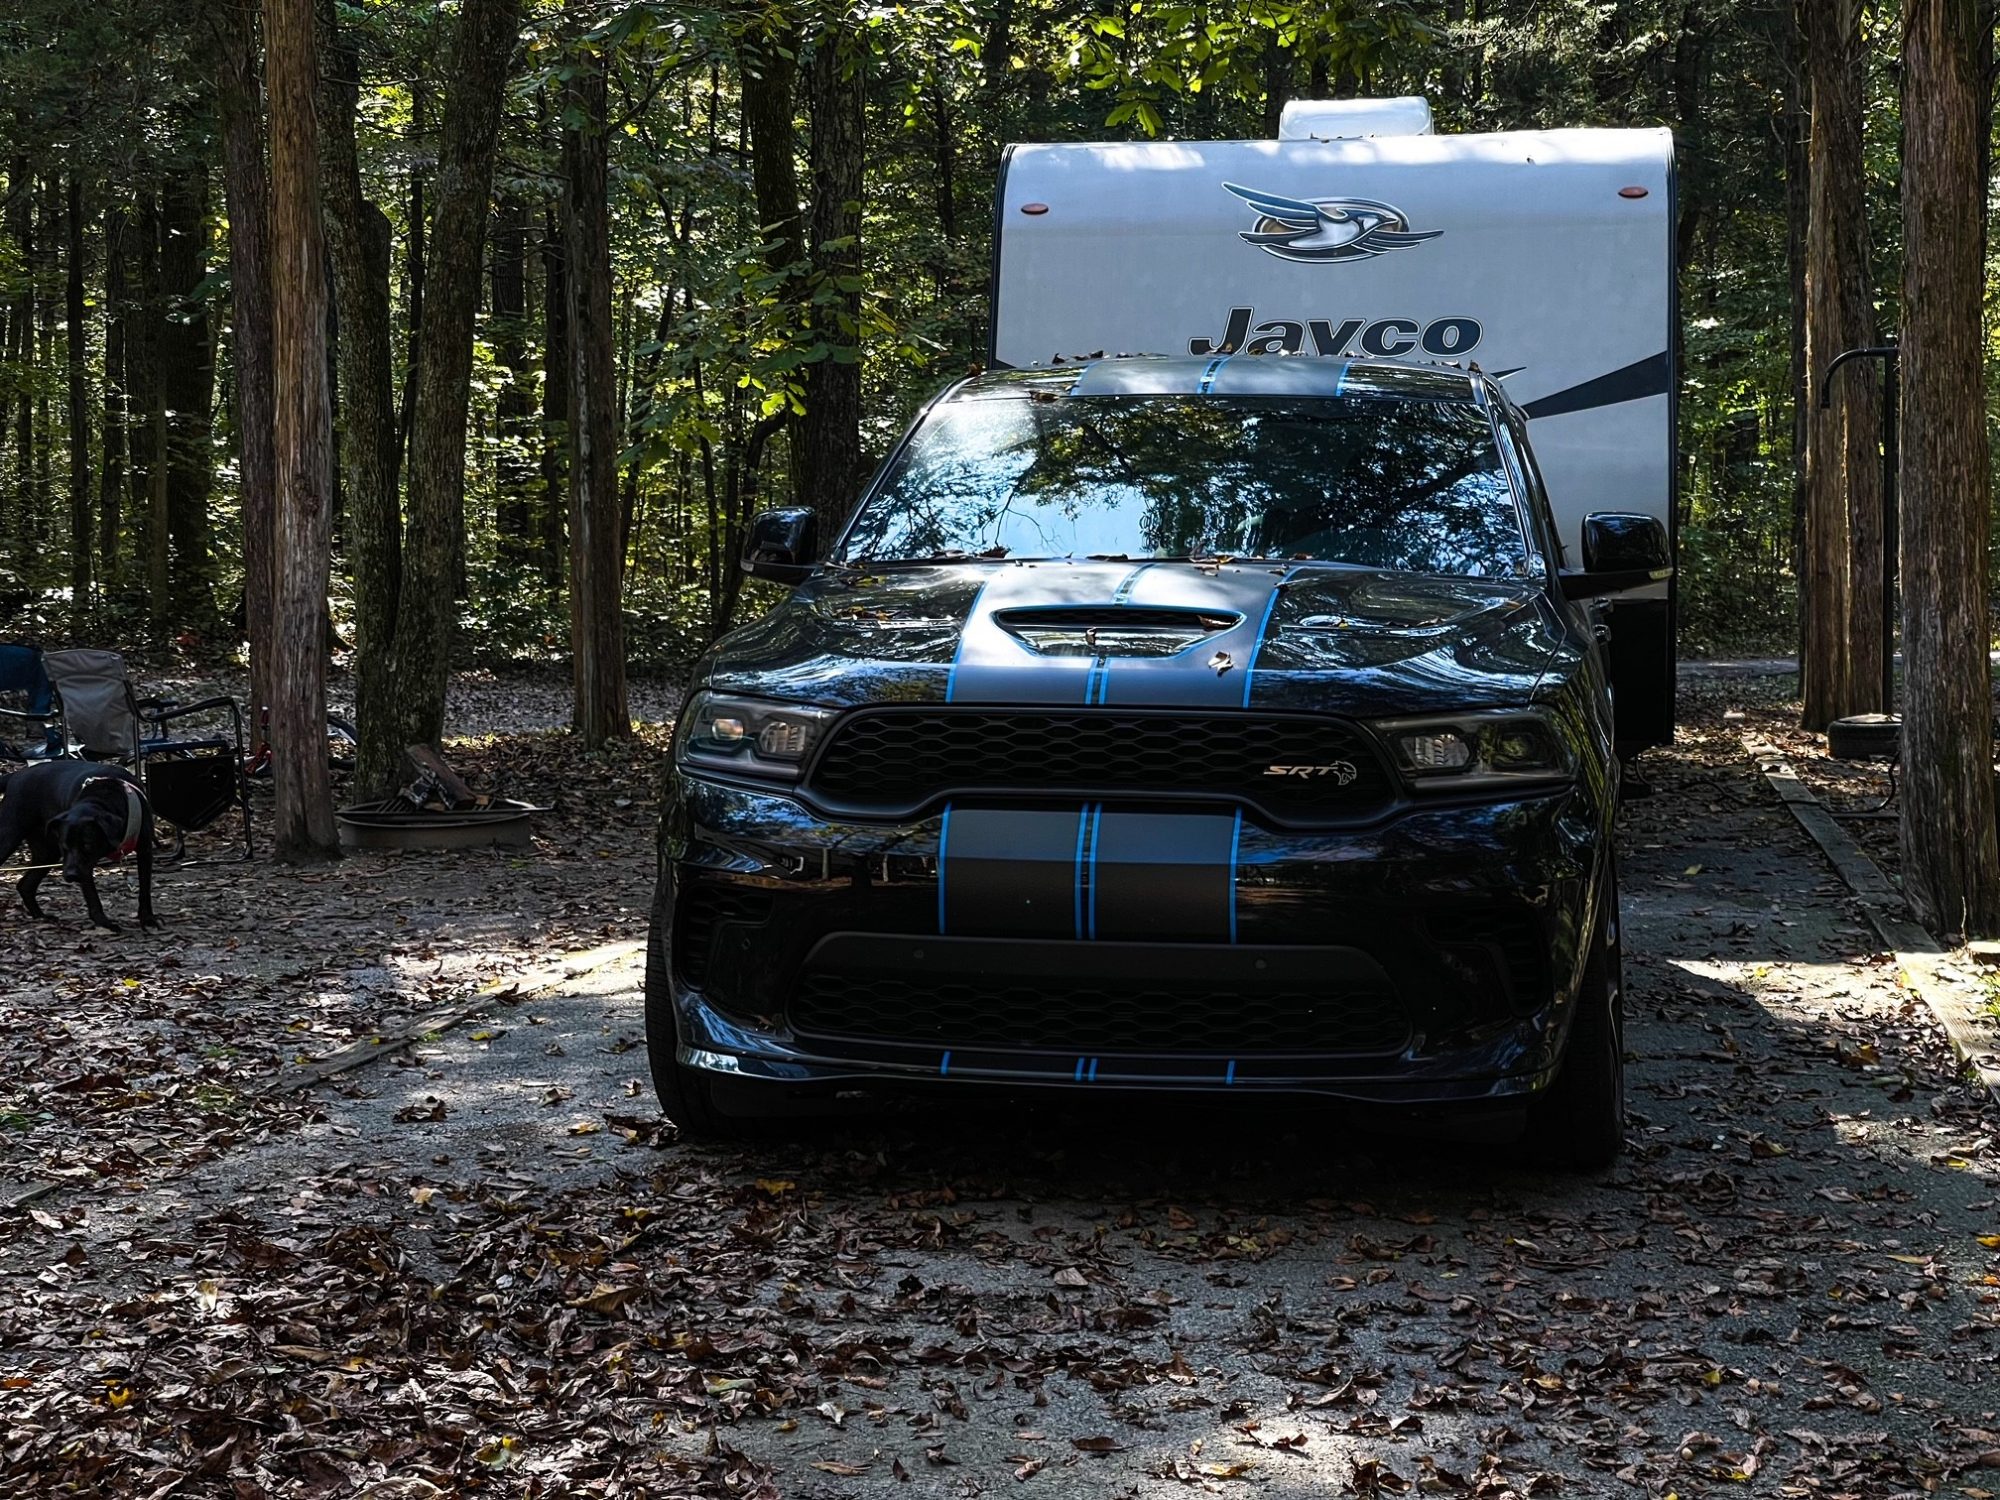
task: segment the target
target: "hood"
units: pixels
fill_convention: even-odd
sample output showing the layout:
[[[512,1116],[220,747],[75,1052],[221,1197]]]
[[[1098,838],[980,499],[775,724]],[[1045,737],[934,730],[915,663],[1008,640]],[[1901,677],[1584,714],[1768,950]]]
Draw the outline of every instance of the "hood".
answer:
[[[720,640],[696,677],[700,685],[841,707],[880,702],[1275,709],[1363,716],[1524,704],[1568,637],[1562,618],[1532,580],[1435,577],[1320,564],[1046,561],[955,564],[877,572],[823,570],[766,617]]]

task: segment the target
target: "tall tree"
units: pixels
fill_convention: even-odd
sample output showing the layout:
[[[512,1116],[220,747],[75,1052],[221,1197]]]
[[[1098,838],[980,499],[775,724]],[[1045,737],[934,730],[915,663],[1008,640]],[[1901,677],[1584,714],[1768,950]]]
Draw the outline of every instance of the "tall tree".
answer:
[[[1833,389],[1834,405],[1823,413],[1809,403],[1806,481],[1806,598],[1801,659],[1804,724],[1817,730],[1834,717],[1880,709],[1882,536],[1878,453],[1880,408],[1869,371],[1845,372]],[[1861,0],[1816,0],[1805,7],[1810,109],[1805,338],[1806,369],[1815,392],[1837,353],[1875,342],[1868,268],[1866,189],[1863,153],[1865,87]]]
[[[277,493],[274,511],[274,647],[270,705],[276,799],[274,838],[279,857],[297,861],[338,854],[325,746],[327,591],[330,568],[331,419],[326,340],[327,298],[323,254],[315,96],[318,73],[313,0],[263,0],[269,98],[274,454]]]
[[[511,194],[502,198],[495,215],[491,275],[491,311],[489,327],[496,363],[504,373],[504,382],[496,398],[495,416],[499,448],[496,479],[496,528],[502,555],[517,562],[530,556],[533,535],[531,450],[534,402],[528,358],[527,275],[528,210],[523,198]]]
[[[92,550],[92,473],[89,451],[88,393],[86,375],[87,335],[85,320],[85,226],[82,188],[74,162],[67,173],[66,334],[67,412],[69,431],[70,484],[69,503],[72,619],[80,626],[90,602]]]
[[[124,496],[127,416],[125,397],[126,369],[126,215],[121,207],[106,210],[102,240],[104,271],[104,334],[101,459],[97,545],[100,583],[107,594],[119,585],[121,572],[120,538]]]
[[[393,631],[391,708],[402,743],[434,743],[441,738],[454,618],[455,557],[464,526],[464,473],[473,325],[482,279],[482,258],[503,95],[520,23],[521,0],[465,0],[455,25],[446,74],[450,86],[440,138],[415,377],[417,383],[410,450],[401,585]]]
[[[160,268],[170,324],[157,356],[167,440],[165,518],[172,549],[171,610],[181,624],[202,627],[213,621],[214,609],[209,506],[215,473],[212,446],[214,374],[213,342],[202,287],[208,275],[210,170],[199,158],[168,170],[161,198]]]
[[[1907,0],[1903,14],[1903,229],[1905,246],[1900,344],[1906,395],[1901,444],[1901,549],[1906,680],[1903,698],[1901,844],[1906,893],[1920,919],[1938,932],[1978,937],[2000,932],[2000,851],[1996,846],[1987,564],[1990,510],[1982,325],[1984,169],[1990,114],[1984,68],[1992,18],[1981,0]]]
[[[385,213],[364,195],[355,131],[360,73],[360,56],[348,37],[338,30],[334,0],[318,0],[319,36],[323,41],[317,106],[325,225],[336,298],[344,313],[337,353],[340,388],[342,471],[347,511],[347,565],[354,593],[357,719],[360,738],[355,781],[367,796],[392,788],[405,744],[394,706],[393,650],[401,582],[402,520],[398,486],[398,430],[394,406],[390,303],[391,227]]]
[[[269,181],[265,156],[255,13],[239,0],[209,0],[207,16],[213,33],[223,145],[225,202],[228,216],[234,381],[240,448],[240,506],[242,518],[243,618],[250,649],[251,711],[254,717],[269,700],[273,612],[273,482],[272,293],[269,270]]]
[[[797,460],[801,500],[818,510],[822,534],[831,536],[846,516],[861,476],[861,219],[865,154],[864,123],[866,41],[842,19],[825,24],[813,41],[807,84],[811,129],[809,163],[811,173],[810,256],[813,272],[811,311],[814,359],[806,368],[805,412],[800,424]]]
[[[626,694],[622,608],[623,553],[616,479],[617,433],[609,227],[607,82],[604,59],[583,43],[564,88],[563,185],[562,209],[569,337],[568,424],[571,445],[568,490],[573,726],[590,748],[631,733]]]

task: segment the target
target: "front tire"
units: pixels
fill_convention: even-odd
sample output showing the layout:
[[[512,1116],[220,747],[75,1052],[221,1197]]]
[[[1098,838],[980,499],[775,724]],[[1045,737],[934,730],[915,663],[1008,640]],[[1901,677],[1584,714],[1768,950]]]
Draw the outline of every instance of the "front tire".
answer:
[[[1536,1163],[1561,1170],[1596,1171],[1610,1167],[1624,1150],[1622,960],[1619,936],[1618,891],[1615,868],[1607,882],[1607,898],[1576,1000],[1576,1013],[1556,1078],[1530,1107],[1527,1143]]]

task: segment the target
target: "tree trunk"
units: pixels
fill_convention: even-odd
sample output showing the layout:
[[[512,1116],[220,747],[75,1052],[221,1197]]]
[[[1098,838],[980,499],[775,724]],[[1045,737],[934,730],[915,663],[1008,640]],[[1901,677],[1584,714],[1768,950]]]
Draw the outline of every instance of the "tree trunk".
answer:
[[[568,493],[573,726],[589,749],[630,734],[624,670],[621,545],[616,477],[616,401],[609,237],[607,87],[601,58],[580,59],[565,88],[562,199],[569,341],[568,425],[571,441]]]
[[[18,155],[9,162],[7,211],[11,233],[17,247],[20,278],[13,298],[7,350],[7,360],[24,373],[35,361],[34,332],[36,317],[34,267],[35,246],[33,172],[26,158]],[[14,496],[17,508],[14,520],[14,534],[25,546],[17,555],[23,555],[34,524],[30,495],[30,476],[34,465],[33,380],[21,379],[12,413],[0,402],[0,421],[11,416],[16,457]]]
[[[214,618],[208,505],[213,482],[213,347],[205,304],[194,295],[208,274],[208,170],[204,163],[169,171],[162,196],[161,276],[171,318],[159,355],[160,386],[167,413],[167,519],[173,554],[171,590],[175,623],[205,629]]]
[[[407,521],[392,659],[394,710],[405,743],[435,744],[441,739],[454,616],[454,563],[464,524],[464,466],[474,317],[482,278],[482,255],[504,89],[519,27],[521,0],[465,0],[456,23],[446,77],[451,81],[440,137],[424,304],[414,378],[417,383],[408,468]]]
[[[398,469],[402,468],[412,432],[420,356],[420,334],[424,313],[427,215],[425,181],[421,165],[415,162],[409,168],[403,289],[407,318],[407,345],[398,429]],[[426,122],[427,89],[421,78],[411,85],[411,156],[421,156]]]
[[[274,480],[271,303],[269,255],[269,178],[265,159],[255,13],[237,0],[211,0],[210,17],[217,36],[217,82],[223,141],[225,200],[229,223],[234,385],[240,452],[244,628],[249,642],[251,722],[270,699],[273,605],[273,492]]]
[[[85,245],[82,189],[73,163],[67,180],[66,355],[70,472],[71,619],[80,633],[90,602],[93,546],[92,523],[93,478],[89,450],[89,420],[87,402],[84,267]]]
[[[137,532],[138,572],[143,581],[148,617],[166,613],[167,559],[165,523],[165,414],[160,394],[159,353],[164,331],[159,260],[160,219],[157,194],[149,185],[139,196],[134,253],[138,297],[128,317],[126,357],[129,401],[138,420],[130,427],[131,465],[131,510]]]
[[[1983,263],[1983,142],[1989,107],[1980,65],[1990,18],[1978,0],[1907,0],[1903,20],[1903,310],[1900,340],[1904,389],[1900,491],[1903,632],[1906,654],[1902,741],[1905,782],[1900,825],[1905,893],[1919,919],[1940,935],[1989,936],[2000,930],[2000,852],[1996,851],[1987,565],[1990,524],[1982,327]]]
[[[850,37],[837,25],[823,28],[813,47],[808,86],[812,130],[809,154],[812,177],[810,252],[814,274],[811,320],[816,339],[828,352],[805,368],[805,413],[801,421],[798,461],[801,500],[819,512],[821,535],[832,536],[846,519],[860,481],[861,350],[859,337],[864,140],[863,135],[864,75]]]
[[[1879,708],[1881,548],[1879,464],[1879,401],[1870,371],[1847,370],[1834,382],[1834,405],[1826,412],[1808,408],[1806,630],[1802,645],[1803,723],[1816,730],[1838,716]],[[1808,377],[1816,393],[1833,358],[1843,350],[1873,343],[1874,328],[1868,283],[1862,117],[1865,95],[1859,0],[1824,0],[1806,7],[1812,126],[1809,146],[1805,340]]]
[[[496,362],[507,373],[496,400],[499,453],[496,478],[496,524],[502,556],[517,564],[529,556],[532,543],[532,469],[528,459],[534,413],[527,353],[526,292],[527,206],[518,196],[503,197],[495,216],[489,327]]]
[[[335,0],[318,0],[323,64],[317,102],[324,225],[336,297],[346,314],[337,352],[342,414],[341,440],[347,511],[347,562],[354,596],[358,748],[355,791],[365,800],[385,796],[395,790],[405,744],[393,706],[392,656],[401,583],[402,520],[397,478],[398,432],[394,401],[390,289],[391,227],[385,214],[364,196],[355,138],[360,62],[357,48],[337,31]]]
[[[1808,593],[1803,581],[1807,578],[1807,467],[1812,405],[1816,397],[1806,357],[1806,249],[1810,211],[1809,108],[1805,76],[1805,9],[1810,0],[1794,0],[1792,6],[1780,15],[1776,53],[1784,84],[1780,131],[1785,177],[1786,252],[1789,301],[1792,483],[1790,522],[1790,569],[1798,584],[1794,628],[1803,661]]]
[[[107,597],[120,581],[120,534],[125,477],[126,415],[125,394],[126,287],[125,283],[126,221],[122,209],[107,210],[103,232],[104,284],[104,352],[102,404],[102,451],[97,540],[100,580]]]
[[[746,41],[739,50],[743,118],[748,137],[753,193],[766,267],[777,276],[805,257],[796,160],[796,132],[794,106],[798,37],[795,31]]]
[[[563,577],[567,505],[569,349],[568,294],[561,226],[552,212],[545,217],[541,253],[543,267],[544,343],[541,474],[543,485],[538,551],[544,582],[554,585]]]
[[[313,0],[264,0],[270,142],[272,328],[276,497],[274,509],[274,620],[270,726],[276,794],[274,840],[279,858],[298,860],[338,856],[324,733],[328,580],[330,568],[330,405],[325,338],[327,306],[318,175],[315,91],[318,81]]]

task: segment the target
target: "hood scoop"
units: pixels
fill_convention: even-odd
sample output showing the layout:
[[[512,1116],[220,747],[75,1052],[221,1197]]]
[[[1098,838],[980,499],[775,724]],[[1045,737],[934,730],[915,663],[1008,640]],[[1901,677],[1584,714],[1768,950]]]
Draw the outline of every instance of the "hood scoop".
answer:
[[[1104,604],[1018,608],[996,611],[992,621],[1038,654],[1055,657],[1164,657],[1176,655],[1243,624],[1243,615],[1225,610]]]

